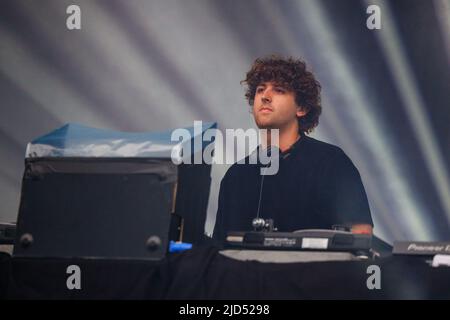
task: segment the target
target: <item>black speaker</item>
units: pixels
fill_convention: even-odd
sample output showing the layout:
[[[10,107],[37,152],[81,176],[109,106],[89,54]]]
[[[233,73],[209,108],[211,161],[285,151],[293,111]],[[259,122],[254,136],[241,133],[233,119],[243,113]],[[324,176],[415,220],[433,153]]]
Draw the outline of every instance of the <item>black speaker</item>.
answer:
[[[21,200],[18,218],[16,239],[14,249],[14,256],[39,257],[123,258],[130,259],[146,259],[159,260],[165,256],[168,247],[170,219],[174,206],[174,193],[178,168],[169,161],[147,160],[132,161],[71,159],[62,160],[52,159],[27,159],[22,185]]]

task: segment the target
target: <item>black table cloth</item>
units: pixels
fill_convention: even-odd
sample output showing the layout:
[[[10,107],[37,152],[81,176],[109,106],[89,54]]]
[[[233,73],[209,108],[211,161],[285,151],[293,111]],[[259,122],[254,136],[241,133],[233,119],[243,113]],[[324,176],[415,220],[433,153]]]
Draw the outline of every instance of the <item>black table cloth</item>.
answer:
[[[292,263],[263,263],[255,261],[240,261],[221,255],[216,247],[209,246],[196,248],[182,253],[168,254],[165,259],[156,262],[141,260],[67,259],[33,258],[15,258],[3,253],[0,257],[0,298],[5,299],[194,299],[363,299],[450,299],[450,268],[444,267],[434,268],[428,265],[423,257],[393,256],[377,260]],[[66,285],[66,280],[70,275],[66,271],[69,265],[78,265],[81,271],[81,290],[69,290]],[[366,268],[371,265],[378,265],[381,271],[381,289],[369,290],[366,283],[369,275]]]

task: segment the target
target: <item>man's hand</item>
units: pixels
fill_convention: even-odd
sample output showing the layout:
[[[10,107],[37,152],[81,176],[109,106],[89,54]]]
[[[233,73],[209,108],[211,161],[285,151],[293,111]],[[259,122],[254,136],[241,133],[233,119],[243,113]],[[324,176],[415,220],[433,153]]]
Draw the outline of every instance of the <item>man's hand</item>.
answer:
[[[373,231],[373,227],[369,224],[353,224],[351,228],[351,232],[355,234],[367,234],[372,235]]]

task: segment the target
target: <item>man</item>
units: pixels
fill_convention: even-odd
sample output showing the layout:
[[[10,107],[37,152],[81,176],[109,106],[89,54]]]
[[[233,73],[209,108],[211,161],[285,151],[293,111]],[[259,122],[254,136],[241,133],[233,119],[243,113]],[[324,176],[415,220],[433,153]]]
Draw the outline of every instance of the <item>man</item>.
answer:
[[[288,232],[303,229],[330,229],[335,225],[343,225],[355,233],[372,234],[373,224],[365,191],[358,171],[351,161],[340,148],[305,136],[316,127],[321,113],[320,96],[320,85],[315,79],[313,74],[307,70],[304,62],[292,58],[286,59],[276,56],[257,59],[243,81],[247,86],[246,98],[252,107],[254,119],[260,129],[279,129],[279,171],[274,175],[261,176],[260,171],[261,165],[251,164],[246,160],[245,164],[234,164],[227,172],[221,182],[218,208],[213,238],[222,242],[229,231],[252,231],[252,220],[259,214],[261,218],[274,220],[274,225],[278,231]]]

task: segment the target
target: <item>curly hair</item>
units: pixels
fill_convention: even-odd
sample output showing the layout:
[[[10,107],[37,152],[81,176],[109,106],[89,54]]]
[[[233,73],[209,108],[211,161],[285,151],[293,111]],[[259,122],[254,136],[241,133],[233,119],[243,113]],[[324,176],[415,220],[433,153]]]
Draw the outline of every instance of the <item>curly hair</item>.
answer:
[[[286,89],[295,93],[295,100],[297,105],[307,112],[304,116],[298,118],[299,126],[299,131],[305,133],[309,133],[319,124],[319,118],[322,109],[321,105],[320,94],[321,86],[312,73],[306,69],[306,65],[304,61],[290,57],[285,58],[275,55],[256,59],[251,68],[246,75],[246,79],[241,81],[241,84],[247,84],[247,89],[245,95],[250,105],[253,105],[257,86],[265,82],[272,82]]]

